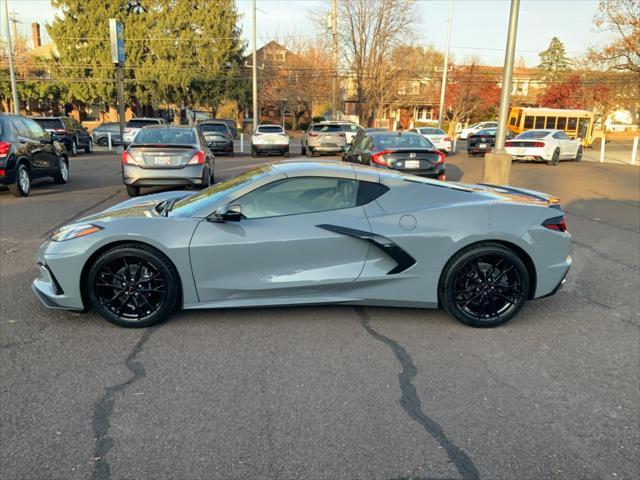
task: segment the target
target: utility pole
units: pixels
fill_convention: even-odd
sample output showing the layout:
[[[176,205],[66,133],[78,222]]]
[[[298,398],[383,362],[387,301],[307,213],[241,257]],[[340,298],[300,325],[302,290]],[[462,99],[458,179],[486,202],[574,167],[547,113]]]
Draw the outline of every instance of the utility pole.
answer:
[[[507,41],[505,55],[498,121],[494,151],[486,154],[484,160],[484,164],[483,179],[484,183],[503,185],[508,185],[510,180],[510,172],[512,161],[511,155],[507,154],[504,149],[507,121],[508,116],[511,90],[517,28],[520,0],[511,0],[510,14]]]
[[[506,136],[507,118],[508,120],[510,98],[512,85],[512,77],[514,61],[520,0],[511,0],[511,5],[508,32],[507,42],[504,63],[503,76],[498,119],[498,128],[496,133],[495,148],[495,153],[504,153],[504,145]]]
[[[125,107],[124,100],[123,75],[123,67],[126,57],[125,53],[124,34],[122,23],[113,18],[109,20],[110,46],[112,63],[114,63],[116,70],[116,80],[117,94],[118,112],[120,132],[120,137],[124,148]]]
[[[332,81],[332,111],[333,119],[337,121],[337,81],[338,59],[338,51],[337,28],[337,0],[333,0],[332,11],[332,29],[333,51],[333,55],[334,73]]]
[[[13,60],[13,48],[11,36],[9,27],[9,23],[8,0],[5,0],[5,23],[7,39],[7,52],[10,74],[11,87],[12,91],[13,105],[13,109],[15,114],[19,114],[19,99],[17,91],[15,72]]]
[[[257,89],[257,70],[256,47],[256,0],[252,0],[252,57],[253,61],[252,70],[252,89],[253,123],[253,132],[256,133],[258,122],[258,112]]]
[[[439,104],[438,119],[438,128],[442,128],[443,120],[443,115],[445,96],[447,76],[448,66],[448,61],[450,41],[452,18],[452,14],[453,0],[449,0],[448,30],[447,35],[447,40],[445,48],[444,63],[442,80],[441,85],[440,100]]]
[[[18,15],[16,11],[12,9],[11,13],[10,20],[12,24],[12,38],[14,45],[13,45],[15,50],[13,55],[17,55],[21,52],[18,51],[21,50],[21,46],[19,45],[18,38],[17,23],[23,23],[19,21],[17,17]]]

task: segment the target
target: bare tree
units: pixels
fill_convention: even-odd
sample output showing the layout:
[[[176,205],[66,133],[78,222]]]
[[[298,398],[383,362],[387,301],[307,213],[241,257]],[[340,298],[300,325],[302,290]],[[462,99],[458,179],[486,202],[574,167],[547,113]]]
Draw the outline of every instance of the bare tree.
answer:
[[[595,26],[603,30],[612,32],[614,38],[610,43],[599,49],[590,48],[588,57],[591,62],[606,67],[610,70],[627,71],[640,73],[640,0],[600,0],[597,14],[594,19]]]
[[[411,37],[413,27],[418,19],[413,0],[343,0],[339,2],[338,17],[338,33],[340,40],[342,62],[347,67],[354,86],[358,112],[361,122],[369,123],[374,116],[376,108],[388,101],[396,88],[397,70],[394,66],[393,51]]]

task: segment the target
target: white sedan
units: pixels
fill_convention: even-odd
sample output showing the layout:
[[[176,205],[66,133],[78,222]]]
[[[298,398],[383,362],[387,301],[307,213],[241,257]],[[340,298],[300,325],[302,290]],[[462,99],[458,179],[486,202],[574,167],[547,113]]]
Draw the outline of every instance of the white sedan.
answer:
[[[512,156],[513,159],[522,160],[532,160],[545,161],[550,165],[557,166],[560,160],[568,159],[579,161],[582,157],[583,151],[580,138],[570,139],[564,131],[558,130],[545,129],[543,130],[530,130],[522,133],[505,143],[505,151]]]
[[[430,127],[419,127],[408,130],[411,132],[419,133],[420,134],[427,139],[436,146],[436,148],[446,154],[450,153],[452,149],[452,143],[451,139],[442,129]]]
[[[462,130],[461,130],[458,138],[466,140],[470,134],[474,134],[484,129],[495,128],[499,127],[497,121],[486,121],[484,122],[480,122],[472,125]]]
[[[251,138],[251,154],[254,158],[262,153],[278,153],[285,156],[289,156],[289,136],[281,125],[259,125]]]

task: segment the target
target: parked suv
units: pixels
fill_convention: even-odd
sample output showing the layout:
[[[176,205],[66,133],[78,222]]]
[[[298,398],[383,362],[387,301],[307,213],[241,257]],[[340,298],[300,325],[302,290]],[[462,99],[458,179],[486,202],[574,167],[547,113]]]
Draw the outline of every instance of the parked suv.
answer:
[[[234,120],[230,119],[212,119],[206,121],[212,121],[225,123],[228,126],[233,138],[238,138],[238,132],[237,128],[236,123]]]
[[[336,123],[326,122],[311,124],[309,128],[306,132],[301,141],[302,154],[311,157],[316,153],[340,153],[343,147],[346,143],[346,134],[341,125]]]
[[[125,126],[123,133],[123,143],[125,147],[129,146],[132,142],[139,131],[146,126],[168,125],[167,124],[166,120],[162,118],[151,118],[142,117],[138,118],[133,118],[128,121]]]
[[[215,153],[225,153],[233,157],[234,151],[233,135],[228,125],[224,121],[206,120],[197,125],[204,137],[210,150]]]
[[[65,147],[48,133],[37,123],[30,118],[14,115],[2,114],[0,118],[0,185],[8,186],[12,194],[19,197],[30,195],[32,179],[44,177],[52,177],[56,183],[63,184],[69,180],[69,163]]]
[[[92,153],[93,142],[88,132],[87,128],[83,127],[77,120],[67,116],[60,116],[58,117],[32,117],[45,131],[50,133],[52,139],[58,141],[63,144],[72,156],[76,156],[79,150],[83,150],[87,153]]]
[[[112,145],[120,145],[121,143],[120,127],[118,122],[109,122],[100,125],[92,130],[92,139],[95,144],[103,146],[107,146],[109,134],[111,134],[111,139]]]

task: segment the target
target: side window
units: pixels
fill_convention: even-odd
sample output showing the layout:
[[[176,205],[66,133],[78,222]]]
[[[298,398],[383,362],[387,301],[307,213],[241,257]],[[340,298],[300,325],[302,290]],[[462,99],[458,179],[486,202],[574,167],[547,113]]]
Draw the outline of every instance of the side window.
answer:
[[[535,128],[538,129],[543,129],[545,124],[545,121],[546,117],[544,116],[536,116],[535,119]]]
[[[26,137],[31,137],[31,135],[28,129],[21,119],[12,119],[11,121],[18,133],[18,135]]]
[[[560,130],[564,130],[566,128],[566,124],[567,118],[565,117],[558,117],[557,123],[557,127],[556,128]]]
[[[35,139],[41,139],[45,137],[45,133],[43,129],[35,121],[28,119],[23,119],[23,121],[26,125],[30,132],[30,136]]]
[[[545,128],[551,129],[555,129],[556,123],[556,117],[552,116],[550,116],[546,118]]]
[[[241,206],[243,217],[251,219],[265,218],[342,209],[354,207],[357,203],[357,181],[339,178],[313,177],[300,177],[283,179],[263,186],[247,194],[232,203]]]
[[[566,135],[567,134],[563,132],[559,132],[556,134],[557,136],[556,138],[564,140],[566,140],[570,138]]]
[[[534,117],[532,116],[525,116],[524,124],[524,128],[526,129],[530,129],[533,128],[534,122]]]
[[[569,117],[571,118],[568,118],[567,126],[567,130],[574,131],[576,130],[577,126],[577,118],[573,117]]]

